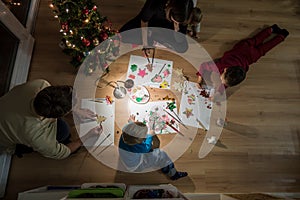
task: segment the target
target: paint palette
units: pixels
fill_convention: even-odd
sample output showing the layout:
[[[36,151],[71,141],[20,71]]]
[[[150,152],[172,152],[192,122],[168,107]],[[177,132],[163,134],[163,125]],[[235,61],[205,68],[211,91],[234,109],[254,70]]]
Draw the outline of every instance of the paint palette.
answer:
[[[128,89],[129,98],[134,102],[138,104],[143,104],[147,103],[150,99],[150,95],[149,92],[146,87],[139,85],[137,85],[135,86],[129,90]]]

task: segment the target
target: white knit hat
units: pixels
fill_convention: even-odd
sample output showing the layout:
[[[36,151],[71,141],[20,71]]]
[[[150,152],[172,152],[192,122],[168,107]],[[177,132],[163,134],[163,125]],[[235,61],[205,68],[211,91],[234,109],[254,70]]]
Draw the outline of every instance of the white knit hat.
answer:
[[[148,127],[146,126],[142,126],[135,124],[137,123],[132,122],[127,124],[123,127],[122,131],[127,134],[134,137],[141,138],[145,138],[147,137]]]

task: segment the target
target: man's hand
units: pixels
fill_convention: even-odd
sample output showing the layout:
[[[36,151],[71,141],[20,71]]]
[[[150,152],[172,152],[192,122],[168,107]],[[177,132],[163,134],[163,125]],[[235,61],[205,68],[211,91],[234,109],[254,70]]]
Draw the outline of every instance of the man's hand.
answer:
[[[79,109],[74,110],[73,112],[75,115],[81,122],[85,120],[85,119],[89,119],[95,121],[96,121],[97,115],[97,114],[92,111],[88,109],[79,108]]]
[[[101,124],[89,130],[89,132],[81,138],[83,142],[87,140],[89,138],[95,136],[100,136],[102,134],[103,130],[103,128]]]

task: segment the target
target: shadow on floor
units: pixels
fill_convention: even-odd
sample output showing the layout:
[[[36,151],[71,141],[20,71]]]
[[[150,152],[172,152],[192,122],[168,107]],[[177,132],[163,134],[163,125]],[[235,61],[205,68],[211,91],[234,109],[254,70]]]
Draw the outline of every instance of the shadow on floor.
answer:
[[[255,128],[250,126],[240,124],[233,122],[228,121],[226,127],[225,125],[224,129],[229,130],[238,134],[245,137],[252,138],[257,138],[258,134],[258,129]]]

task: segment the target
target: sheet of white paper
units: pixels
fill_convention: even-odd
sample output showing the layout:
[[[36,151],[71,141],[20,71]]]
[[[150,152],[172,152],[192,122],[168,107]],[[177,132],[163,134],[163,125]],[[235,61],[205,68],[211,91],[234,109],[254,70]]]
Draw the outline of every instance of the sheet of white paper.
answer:
[[[213,91],[214,90],[204,89],[199,89],[197,85],[197,83],[186,81],[184,83],[184,88],[182,92],[181,104],[180,105],[180,116],[185,124],[191,126],[204,129],[209,130],[210,125],[210,121],[213,103],[209,100],[209,97]]]
[[[81,108],[85,108],[89,109],[94,112],[99,116],[103,116],[107,119],[106,120],[102,122],[103,131],[99,138],[92,138],[83,144],[86,146],[104,146],[113,145],[114,143],[114,133],[115,105],[114,101],[112,104],[107,104],[105,98],[98,98],[96,102],[91,99],[82,99],[81,106]],[[96,121],[88,121],[85,123],[81,123],[80,126],[80,136],[81,136],[85,135],[88,131],[95,127],[99,125]]]
[[[127,75],[127,79],[131,79],[134,80],[134,84],[137,85],[152,86],[150,87],[157,88],[170,89],[171,80],[172,76],[173,63],[172,61],[157,59],[155,57],[152,68],[150,64],[149,66],[147,58],[139,56],[131,55],[128,67]],[[148,58],[151,60],[152,62],[152,58]]]
[[[145,122],[149,128],[149,124],[148,124],[150,115],[151,116],[153,116],[153,112],[157,113],[159,117],[159,119],[155,120],[155,133],[158,134],[176,133],[176,131],[169,126],[165,124],[166,123],[162,121],[168,121],[168,122],[174,118],[172,117],[176,118],[176,115],[168,109],[166,107],[169,105],[166,103],[170,103],[173,101],[161,101],[149,102],[146,104],[137,104],[131,101],[130,100],[129,107],[130,113],[135,115],[137,120],[141,122]],[[178,122],[174,119],[174,123],[172,126],[178,130],[179,130]],[[177,109],[174,109],[174,111],[177,115]],[[167,110],[170,114],[164,111]]]

